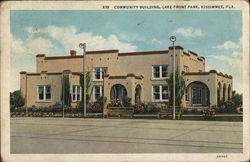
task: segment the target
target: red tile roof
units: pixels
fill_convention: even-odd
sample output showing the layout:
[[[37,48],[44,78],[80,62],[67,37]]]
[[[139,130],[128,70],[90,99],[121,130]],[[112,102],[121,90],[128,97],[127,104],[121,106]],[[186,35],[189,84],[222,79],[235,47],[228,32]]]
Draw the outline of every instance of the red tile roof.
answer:
[[[140,55],[155,54],[165,54],[169,52],[168,50],[163,50],[159,51],[151,51],[137,52],[131,52],[123,53],[119,53],[118,56],[122,56],[133,55]]]
[[[198,57],[197,59],[200,61],[202,61],[204,60]]]
[[[188,55],[186,56],[190,56],[190,54],[184,51],[183,50],[183,54]]]
[[[192,51],[189,50],[187,51],[196,56],[198,56],[198,54]]]
[[[46,55],[44,54],[37,54],[36,57],[44,57]]]
[[[116,50],[106,50],[92,51],[87,51],[86,54],[95,54],[108,53],[117,53],[120,51],[118,50],[114,49]]]
[[[219,73],[215,70],[211,70],[208,72],[184,72],[181,74],[188,75],[209,75],[211,73],[215,73],[219,76],[221,76],[227,78],[232,79],[232,76],[230,75],[224,74],[220,72]]]
[[[128,77],[133,77],[137,79],[141,79],[145,78],[141,75],[142,76],[136,76],[136,75],[132,73],[128,73],[127,75],[123,75],[111,76],[108,74],[105,75],[105,77],[108,77],[110,79],[126,79]]]
[[[57,56],[49,57],[45,57],[45,60],[60,59],[70,59],[79,58],[83,58],[83,55],[78,55],[74,56]]]
[[[28,72],[25,71],[21,71],[20,74],[26,74]]]
[[[209,75],[209,72],[185,72],[182,74],[187,75]]]
[[[76,56],[72,55],[74,56],[57,56],[49,57],[45,57],[45,60],[58,59],[68,59],[81,58],[84,56],[82,55],[74,55]],[[110,53],[117,53],[120,51],[118,50],[102,50],[98,51],[87,51],[86,54],[95,54]],[[39,54],[39,55],[36,56],[39,57],[46,56],[43,54],[44,55]]]

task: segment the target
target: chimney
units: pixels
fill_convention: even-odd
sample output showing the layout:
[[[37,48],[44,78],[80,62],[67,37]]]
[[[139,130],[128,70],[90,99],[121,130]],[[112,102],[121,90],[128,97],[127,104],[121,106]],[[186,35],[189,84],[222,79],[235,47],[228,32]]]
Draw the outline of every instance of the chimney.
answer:
[[[72,56],[76,56],[76,51],[74,50],[70,50],[70,55]]]

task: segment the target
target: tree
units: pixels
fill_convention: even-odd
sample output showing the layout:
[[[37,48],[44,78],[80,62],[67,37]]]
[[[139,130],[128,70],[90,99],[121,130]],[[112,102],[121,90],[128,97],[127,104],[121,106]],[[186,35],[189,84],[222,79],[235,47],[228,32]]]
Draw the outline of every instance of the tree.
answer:
[[[69,79],[69,75],[68,73],[64,73],[62,76],[62,92],[61,101],[65,104],[63,105],[70,106],[71,104],[71,99],[70,88]]]
[[[175,75],[175,105],[177,106],[181,106],[182,104],[182,98],[185,92],[185,82],[182,75],[180,75],[176,70]],[[169,106],[172,106],[173,104],[173,73],[171,73],[169,79],[166,80],[168,84],[169,90]]]
[[[21,94],[20,90],[17,90],[11,93],[10,94],[10,103],[11,107],[20,107],[24,106],[25,102],[25,101]]]
[[[241,104],[242,106],[242,94],[239,94],[234,91],[233,90],[232,98],[231,99],[234,104],[234,108],[236,108],[240,106]]]
[[[92,93],[92,91],[90,91],[90,95],[89,93],[88,95],[89,89],[91,86],[91,77],[90,72],[87,72],[86,75],[86,94],[87,92],[86,98],[86,102],[88,105],[90,98],[90,97]],[[82,98],[84,95],[84,76],[85,75],[81,74],[80,79],[80,83],[82,90]],[[83,101],[82,99],[82,103],[83,105]]]

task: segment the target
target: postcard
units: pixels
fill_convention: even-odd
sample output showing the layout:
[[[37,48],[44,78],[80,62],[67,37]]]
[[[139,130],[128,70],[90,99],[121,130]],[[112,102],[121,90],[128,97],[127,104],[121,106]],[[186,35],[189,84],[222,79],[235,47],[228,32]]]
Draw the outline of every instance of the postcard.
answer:
[[[172,1],[6,1],[1,4],[1,157],[2,161],[191,161],[249,161],[249,3],[245,1]]]

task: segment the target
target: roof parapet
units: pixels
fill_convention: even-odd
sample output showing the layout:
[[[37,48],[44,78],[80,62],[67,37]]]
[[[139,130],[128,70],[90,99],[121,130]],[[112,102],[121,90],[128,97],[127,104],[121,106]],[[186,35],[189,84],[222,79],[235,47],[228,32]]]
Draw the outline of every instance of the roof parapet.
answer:
[[[175,46],[175,49],[179,49],[183,50],[184,48],[181,46]],[[169,50],[172,50],[173,48],[173,46],[169,46]]]
[[[167,50],[163,50],[159,51],[151,51],[137,52],[133,52],[119,53],[118,56],[134,55],[140,55],[155,54],[164,54],[170,52]]]
[[[212,73],[214,73],[218,75],[219,76],[221,76],[227,78],[232,79],[232,76],[227,74],[224,74],[221,72],[218,73],[216,70],[211,70],[208,72],[184,72],[183,70],[182,74],[187,75],[208,75]]]
[[[45,54],[37,54],[36,57],[45,57]]]
[[[20,74],[27,74],[27,72],[25,71],[21,71]]]
[[[194,55],[197,56],[198,56],[198,54],[192,51],[188,50],[189,53]]]

